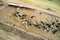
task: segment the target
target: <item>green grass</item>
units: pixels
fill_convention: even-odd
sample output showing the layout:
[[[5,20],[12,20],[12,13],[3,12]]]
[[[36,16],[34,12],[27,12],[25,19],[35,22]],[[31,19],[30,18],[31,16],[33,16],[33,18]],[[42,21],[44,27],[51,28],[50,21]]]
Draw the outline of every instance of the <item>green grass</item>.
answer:
[[[49,1],[49,0],[35,0],[40,3],[37,3],[37,5],[40,5],[41,8],[51,8],[53,10],[57,12],[60,12],[60,5],[57,5],[60,4],[60,1],[57,0]],[[41,2],[44,2],[44,4],[42,4]],[[41,4],[40,4],[41,3]]]
[[[25,3],[29,5],[34,6],[40,8],[47,9],[45,8],[50,8],[55,11],[60,13],[60,5],[56,5],[59,4],[60,4],[60,0],[51,0],[53,1],[45,0],[19,0],[23,3]]]
[[[36,0],[39,1],[43,1],[53,3],[60,5],[60,0]]]
[[[5,30],[3,31],[11,32],[13,29],[13,27],[8,26],[4,24],[0,23],[0,30]]]
[[[0,37],[0,40],[6,40],[4,38]]]

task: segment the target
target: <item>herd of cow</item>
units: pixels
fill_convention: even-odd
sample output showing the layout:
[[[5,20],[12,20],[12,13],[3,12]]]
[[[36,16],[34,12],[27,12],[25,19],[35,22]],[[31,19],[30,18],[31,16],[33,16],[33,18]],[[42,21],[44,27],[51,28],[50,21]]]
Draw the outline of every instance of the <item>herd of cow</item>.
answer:
[[[22,18],[22,22],[25,27],[28,28],[28,27],[33,25],[34,26],[39,29],[43,29],[44,31],[49,32],[51,28],[51,31],[54,35],[55,33],[60,31],[60,23],[58,19],[54,22],[50,23],[52,24],[44,23],[43,21],[37,22],[33,22],[29,21],[26,17],[28,16],[25,14],[20,13],[17,11],[15,11],[13,15],[20,18],[21,20]],[[31,16],[30,18],[37,18],[35,16]]]

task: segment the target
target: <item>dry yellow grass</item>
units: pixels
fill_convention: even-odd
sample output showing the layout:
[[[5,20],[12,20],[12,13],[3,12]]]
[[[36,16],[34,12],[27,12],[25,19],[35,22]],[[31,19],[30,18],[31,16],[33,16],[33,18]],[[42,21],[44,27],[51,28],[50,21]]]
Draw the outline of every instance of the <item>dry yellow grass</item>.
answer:
[[[42,12],[42,14],[39,14],[39,11],[35,10],[31,10],[27,9],[29,10],[25,9],[20,9],[22,8],[18,9],[13,7],[5,7],[4,9],[0,10],[0,16],[1,14],[0,19],[3,19],[3,21],[12,25],[16,24],[15,25],[15,26],[20,28],[28,32],[30,32],[40,36],[43,36],[49,38],[49,37],[53,36],[51,32],[45,32],[41,29],[39,29],[32,25],[31,28],[29,25],[28,28],[29,26],[28,30],[22,23],[22,20],[18,17],[13,16],[15,10],[16,10],[21,13],[23,14],[27,14],[27,19],[31,21],[31,20],[35,22],[36,21],[41,21],[41,20],[48,23],[51,23],[52,19],[51,16],[48,15]],[[33,19],[29,18],[33,15],[37,17],[38,18]],[[19,3],[20,3],[20,2],[19,1]],[[45,35],[43,35],[43,34],[44,34]]]
[[[39,12],[36,11],[36,10],[29,10],[29,9],[27,10],[27,9],[22,9],[21,8],[18,10],[16,8],[13,8],[13,7],[6,7],[6,8],[4,8],[4,10],[0,10],[0,14],[2,14],[2,19],[3,19],[3,21],[5,21],[6,23],[9,23],[9,24],[14,25],[15,24],[15,26],[16,26],[28,32],[31,32],[31,33],[37,34],[37,35],[40,35],[48,38],[53,35],[50,32],[44,32],[42,29],[39,29],[33,26],[33,25],[31,27],[30,26],[28,26],[29,28],[28,29],[22,24],[22,20],[19,17],[15,17],[13,15],[15,10],[19,11],[20,13],[27,14],[27,18],[28,20],[31,20],[35,22],[35,21],[39,21],[41,20],[45,22],[51,23],[51,20],[53,20],[51,19],[51,16],[48,15],[43,13],[43,14],[39,14]],[[30,18],[32,15],[36,16],[37,18],[33,19]],[[48,21],[46,19],[48,19]],[[46,35],[46,34],[48,34]],[[44,35],[43,34],[44,34]],[[48,35],[48,36],[47,36]]]

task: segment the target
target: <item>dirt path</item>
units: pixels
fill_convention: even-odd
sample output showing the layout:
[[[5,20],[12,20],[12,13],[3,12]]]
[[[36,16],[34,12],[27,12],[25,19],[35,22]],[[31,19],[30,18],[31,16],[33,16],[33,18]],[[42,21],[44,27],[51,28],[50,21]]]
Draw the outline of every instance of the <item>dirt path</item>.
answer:
[[[0,30],[0,40],[24,40],[26,39],[22,39],[22,38],[11,33],[6,32],[2,30]]]

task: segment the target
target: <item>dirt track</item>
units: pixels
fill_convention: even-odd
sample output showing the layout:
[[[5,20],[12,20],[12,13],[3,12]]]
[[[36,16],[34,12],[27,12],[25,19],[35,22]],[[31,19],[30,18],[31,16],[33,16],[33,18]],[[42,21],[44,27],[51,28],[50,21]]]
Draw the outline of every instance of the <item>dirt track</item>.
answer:
[[[22,39],[22,38],[11,33],[5,32],[7,31],[0,30],[0,40],[24,40],[26,39]]]

